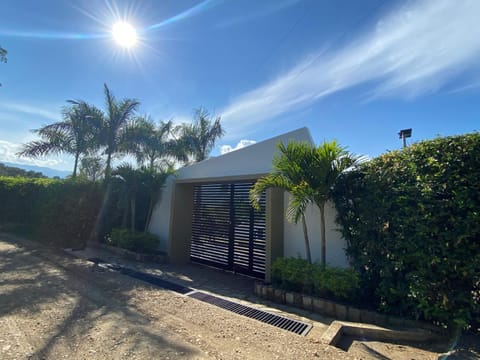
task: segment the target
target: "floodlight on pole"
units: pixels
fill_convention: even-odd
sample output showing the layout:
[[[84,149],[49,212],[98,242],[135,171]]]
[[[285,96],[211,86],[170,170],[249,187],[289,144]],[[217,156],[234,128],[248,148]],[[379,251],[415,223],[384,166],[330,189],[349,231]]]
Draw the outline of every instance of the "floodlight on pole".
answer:
[[[408,129],[399,130],[401,131],[398,133],[400,139],[404,140],[403,141],[403,148],[407,147],[406,146],[406,138],[407,138],[411,137],[412,133],[412,128],[410,128]]]

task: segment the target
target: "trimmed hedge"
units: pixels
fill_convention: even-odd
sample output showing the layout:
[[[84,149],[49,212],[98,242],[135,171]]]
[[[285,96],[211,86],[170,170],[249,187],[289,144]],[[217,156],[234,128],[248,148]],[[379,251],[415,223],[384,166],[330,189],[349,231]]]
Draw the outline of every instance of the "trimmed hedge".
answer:
[[[299,258],[277,258],[272,265],[272,284],[282,289],[289,291],[301,292],[305,294],[315,295],[325,298],[354,304],[357,298],[357,294],[359,289],[359,278],[357,273],[351,269],[347,269],[331,267],[325,267],[317,263],[311,264],[306,260]]]
[[[375,303],[379,309],[391,314],[421,318],[452,327],[475,325],[480,315],[480,133],[474,133],[420,142],[400,151],[389,152],[365,164],[357,171],[349,172],[339,179],[335,189],[336,206],[342,233],[348,244],[347,252],[355,269],[360,273],[363,298]]]
[[[156,251],[158,247],[159,243],[158,237],[152,234],[144,232],[133,232],[128,229],[120,229],[116,228],[112,229],[110,237],[107,238],[107,244],[119,247],[136,252],[143,253],[152,253]]]
[[[0,210],[0,225],[7,225],[14,224],[23,228],[25,232],[36,239],[53,245],[65,247],[73,247],[82,246],[89,237],[93,229],[103,196],[103,190],[102,185],[83,181],[0,177],[0,196],[2,203]]]

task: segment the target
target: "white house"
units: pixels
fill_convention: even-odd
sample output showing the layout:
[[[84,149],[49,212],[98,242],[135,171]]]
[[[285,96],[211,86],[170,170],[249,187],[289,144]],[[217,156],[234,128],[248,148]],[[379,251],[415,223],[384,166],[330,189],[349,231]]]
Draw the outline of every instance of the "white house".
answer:
[[[194,261],[269,279],[272,261],[279,256],[305,257],[305,248],[302,227],[288,222],[285,218],[288,194],[279,189],[269,189],[262,200],[262,209],[255,212],[248,204],[248,191],[252,183],[272,170],[272,160],[278,152],[277,143],[287,143],[291,141],[314,143],[307,127],[300,129],[179,169],[176,177],[170,177],[154,210],[149,230],[160,237],[160,249],[168,253],[170,260],[175,263]],[[335,210],[331,205],[327,205],[326,218],[327,226],[327,264],[343,267],[348,266],[344,249],[346,244],[337,229],[335,221]],[[305,212],[311,245],[312,259],[320,260],[320,211],[315,207],[311,207]]]

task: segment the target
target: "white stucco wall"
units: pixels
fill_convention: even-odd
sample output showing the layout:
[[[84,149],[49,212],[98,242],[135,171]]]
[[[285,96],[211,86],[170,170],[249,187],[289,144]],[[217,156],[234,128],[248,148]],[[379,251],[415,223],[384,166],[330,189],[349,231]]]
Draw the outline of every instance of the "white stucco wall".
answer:
[[[217,157],[211,158],[196,164],[179,169],[176,177],[169,178],[163,191],[161,199],[155,206],[149,231],[159,236],[160,240],[160,250],[167,252],[169,245],[171,207],[174,181],[189,182],[206,182],[225,177],[246,177],[257,178],[270,172],[272,168],[272,161],[277,151],[278,142],[301,141],[313,143],[312,138],[307,128],[302,128]],[[327,263],[336,266],[347,266],[348,264],[343,250],[345,243],[338,232],[334,230],[336,226],[334,221],[335,211],[330,205],[326,212],[327,228]],[[296,225],[288,223],[285,219],[284,230],[284,256],[300,256],[305,257],[305,251],[302,228],[300,224]],[[311,245],[312,260],[320,260],[320,218],[319,209],[309,208],[306,215]],[[284,206],[287,207],[287,193]]]
[[[326,259],[328,265],[340,267],[348,267],[349,265],[344,251],[346,243],[338,230],[338,225],[335,223],[336,211],[332,203],[327,203],[325,215],[326,225]],[[296,225],[285,220],[284,225],[284,257],[299,257],[306,258],[305,242],[301,222]],[[320,261],[321,257],[321,229],[320,212],[317,206],[308,206],[306,213],[306,221],[309,238],[312,261]],[[285,193],[285,209],[288,205],[289,195]]]

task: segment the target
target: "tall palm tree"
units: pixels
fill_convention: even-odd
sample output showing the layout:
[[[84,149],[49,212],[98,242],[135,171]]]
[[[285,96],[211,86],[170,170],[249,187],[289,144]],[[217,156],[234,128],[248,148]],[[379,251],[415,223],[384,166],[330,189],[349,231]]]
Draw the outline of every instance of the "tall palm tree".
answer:
[[[265,190],[269,188],[279,188],[289,192],[292,196],[289,202],[287,212],[287,219],[297,224],[301,219],[305,243],[306,255],[308,262],[312,264],[309,237],[304,213],[305,209],[296,205],[302,203],[302,198],[293,203],[293,197],[298,196],[302,196],[302,192],[298,192],[297,187],[303,185],[303,171],[300,166],[301,161],[311,146],[303,143],[291,143],[286,147],[282,144],[277,145],[280,151],[280,156],[276,156],[273,160],[273,171],[266,176],[261,178],[255,183],[250,192],[251,205],[258,209],[260,197]]]
[[[62,111],[63,121],[44,126],[33,131],[39,135],[41,140],[32,141],[24,145],[22,149],[18,154],[20,156],[39,157],[49,154],[55,154],[66,153],[74,156],[74,167],[72,177],[76,178],[79,159],[81,155],[87,155],[98,148],[98,138],[100,131],[102,115],[101,111],[95,107],[84,102],[68,101],[73,105],[65,107]]]
[[[213,118],[205,108],[200,108],[195,111],[194,120],[195,120],[193,124],[183,124],[180,129],[181,136],[179,140],[187,153],[193,156],[194,161],[198,162],[206,159],[213,148],[217,139],[222,137],[224,134],[224,130],[220,123],[220,117]]]
[[[132,117],[140,104],[138,100],[126,98],[118,102],[106,84],[104,84],[105,99],[106,105],[106,111],[104,115],[103,126],[103,142],[105,146],[105,152],[107,156],[105,170],[105,178],[108,179],[111,173],[111,164],[112,156],[120,151],[120,146],[124,131],[129,121]]]
[[[300,217],[304,221],[304,214],[308,205],[312,204],[317,206],[320,210],[321,230],[321,265],[326,266],[326,233],[325,210],[326,203],[332,198],[333,192],[333,187],[339,176],[345,171],[360,163],[363,159],[350,153],[345,148],[341,146],[335,141],[328,142],[324,141],[320,146],[315,147],[305,143],[299,143],[291,142],[287,145],[280,144],[279,149],[281,153],[280,160],[274,160],[274,174],[279,161],[286,167],[282,171],[288,173],[292,181],[288,184],[291,190],[287,190],[292,194],[289,204],[288,211],[288,217],[296,222]],[[258,196],[254,191],[253,196]]]

